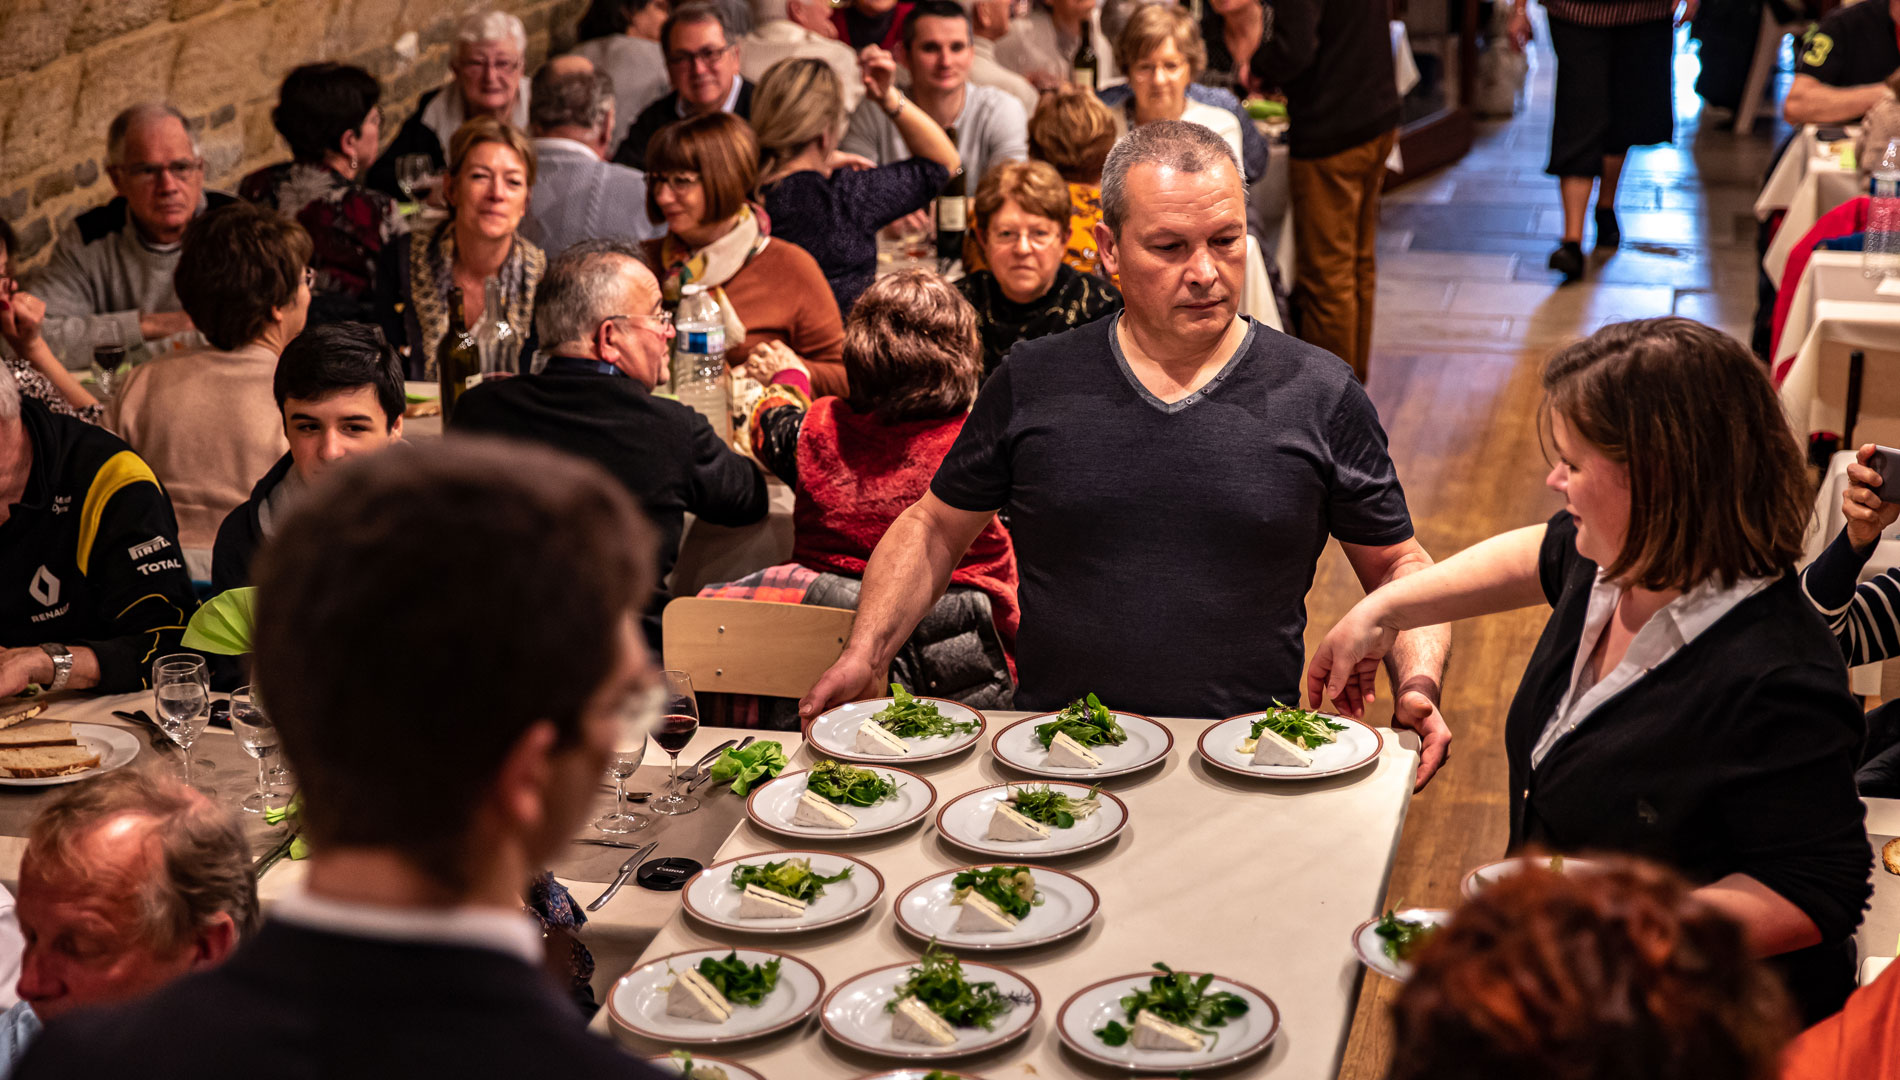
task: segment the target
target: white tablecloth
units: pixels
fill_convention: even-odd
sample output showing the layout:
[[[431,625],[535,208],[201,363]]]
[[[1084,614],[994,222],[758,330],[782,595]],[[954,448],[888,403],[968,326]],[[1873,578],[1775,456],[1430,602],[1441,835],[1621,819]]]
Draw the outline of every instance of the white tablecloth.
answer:
[[[1131,819],[1122,837],[1104,849],[1052,863],[1087,879],[1102,895],[1102,910],[1087,932],[1065,943],[986,958],[1025,976],[1042,995],[1042,1012],[1024,1041],[956,1064],[994,1079],[1121,1075],[1062,1051],[1052,1026],[1062,1004],[1082,986],[1162,961],[1186,971],[1214,970],[1251,984],[1271,996],[1282,1012],[1283,1028],[1269,1051],[1239,1073],[1306,1079],[1336,1075],[1350,1025],[1361,974],[1348,937],[1357,923],[1377,914],[1409,801],[1418,756],[1387,733],[1379,761],[1347,776],[1306,783],[1259,783],[1209,770],[1194,751],[1206,721],[1166,720],[1176,742],[1168,760],[1152,772],[1108,781],[1105,787],[1126,801]],[[932,824],[840,847],[878,867],[887,891],[871,915],[848,928],[776,940],[775,945],[817,966],[830,989],[873,967],[915,960],[924,945],[895,928],[890,902],[910,884],[938,872],[985,860],[941,840]],[[843,1048],[822,1034],[815,1019],[795,1031],[717,1051],[774,1078],[852,1076],[895,1065]],[[979,749],[946,765],[919,767],[943,802],[980,786],[1024,778],[999,768],[984,737]],[[679,916],[666,924],[645,955],[735,945],[738,939]],[[721,859],[801,845],[746,823],[718,854]],[[671,1049],[643,1042],[613,1023],[603,1008],[594,1025],[644,1053]],[[991,713],[992,731],[1025,714]],[[794,768],[809,766],[809,753]]]
[[[1858,350],[1867,353],[1861,392],[1860,419],[1854,435],[1857,442],[1900,440],[1900,331],[1900,295],[1882,294],[1862,274],[1860,252],[1815,252],[1801,278],[1785,324],[1780,351],[1785,355],[1794,341],[1800,343],[1780,388],[1781,400],[1799,440],[1821,431],[1843,434],[1849,353]]]
[[[1758,196],[1754,209],[1758,220],[1765,220],[1776,210],[1786,210],[1783,221],[1762,261],[1765,272],[1778,288],[1793,247],[1825,213],[1859,194],[1858,172],[1851,168],[1843,168],[1842,149],[1851,147],[1859,128],[1848,127],[1849,139],[1827,144],[1816,139],[1817,126],[1805,124],[1796,134]]]

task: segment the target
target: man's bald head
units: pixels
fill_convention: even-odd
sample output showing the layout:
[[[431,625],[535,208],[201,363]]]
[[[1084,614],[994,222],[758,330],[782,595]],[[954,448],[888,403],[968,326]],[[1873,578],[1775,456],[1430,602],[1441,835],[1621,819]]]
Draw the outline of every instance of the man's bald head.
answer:
[[[612,130],[614,85],[606,71],[597,70],[587,58],[575,54],[551,59],[537,73],[531,83],[530,123],[535,135],[565,137],[591,143],[592,137],[603,130]]]

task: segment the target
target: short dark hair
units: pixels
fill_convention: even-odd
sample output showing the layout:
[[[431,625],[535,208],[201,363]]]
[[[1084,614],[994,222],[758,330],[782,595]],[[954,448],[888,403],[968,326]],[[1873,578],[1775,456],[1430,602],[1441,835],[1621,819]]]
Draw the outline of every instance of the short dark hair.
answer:
[[[647,174],[687,171],[698,172],[704,196],[704,222],[720,222],[740,212],[757,182],[759,171],[759,146],[752,128],[745,120],[720,110],[681,120],[661,128],[650,139],[644,156]],[[656,200],[657,185],[647,184],[647,209],[650,222],[657,223],[665,220]]]
[[[969,11],[956,0],[917,0],[907,17],[902,29],[902,42],[907,49],[914,43],[918,19],[926,17],[961,20],[973,37],[973,26]]]
[[[379,327],[369,323],[341,322],[308,327],[287,345],[280,357],[274,374],[273,391],[280,413],[291,399],[313,401],[366,386],[373,387],[389,428],[393,426],[406,407],[402,363]]]
[[[881,276],[859,297],[846,321],[842,357],[847,376],[850,406],[859,413],[872,413],[885,423],[947,418],[967,412],[976,396],[982,370],[982,352],[975,311],[959,290],[931,271],[914,269]]]
[[[327,62],[304,65],[293,69],[281,85],[278,105],[272,110],[272,124],[289,145],[296,161],[311,163],[320,162],[326,153],[338,151],[343,134],[359,130],[370,111],[379,104],[381,89],[376,79],[360,67]]]
[[[656,0],[592,0],[576,26],[577,40],[583,42],[601,38],[623,35],[632,24],[635,17],[647,9]]]
[[[656,535],[622,486],[592,462],[530,444],[453,434],[400,455],[368,455],[346,461],[305,496],[259,553],[253,674],[304,791],[302,821],[313,846],[387,848],[448,889],[465,889],[468,854],[485,840],[471,833],[472,817],[505,758],[534,724],[552,722],[561,749],[577,745],[583,711],[618,669],[625,622],[639,614],[654,583]],[[426,774],[455,778],[429,792],[427,813],[417,813],[415,779]]]
[[[181,305],[199,331],[217,349],[231,351],[256,339],[270,325],[273,308],[289,307],[295,299],[313,252],[312,240],[300,225],[271,209],[239,201],[210,210],[196,217],[185,230],[173,283]]]
[[[1687,589],[1711,578],[1726,587],[1740,578],[1773,576],[1789,571],[1801,555],[1812,508],[1804,456],[1762,365],[1735,338],[1687,318],[1665,317],[1612,324],[1551,356],[1543,372],[1547,416],[1561,415],[1569,429],[1629,473],[1630,514],[1623,548],[1603,571],[1609,577],[1651,590]]]
[[[537,134],[559,127],[572,126],[593,128],[603,120],[614,91],[612,78],[604,69],[593,67],[586,71],[557,71],[554,61],[543,65],[532,78],[530,94],[530,127]]]
[[[1555,873],[1535,865],[1501,879],[1463,906],[1418,954],[1414,975],[1401,987],[1393,1009],[1397,1035],[1388,1080],[1513,1080],[1524,1077],[1607,1080],[1641,1077],[1675,1080],[1768,1080],[1779,1075],[1778,1054],[1793,1029],[1792,1011],[1777,977],[1749,952],[1741,926],[1698,898],[1675,873],[1633,860],[1609,860],[1595,872]]]
[[[678,26],[710,22],[717,22],[721,27],[723,36],[728,47],[736,43],[734,28],[728,21],[726,14],[719,5],[702,0],[690,0],[671,9],[660,29],[658,40],[663,52],[670,55],[673,32]]]

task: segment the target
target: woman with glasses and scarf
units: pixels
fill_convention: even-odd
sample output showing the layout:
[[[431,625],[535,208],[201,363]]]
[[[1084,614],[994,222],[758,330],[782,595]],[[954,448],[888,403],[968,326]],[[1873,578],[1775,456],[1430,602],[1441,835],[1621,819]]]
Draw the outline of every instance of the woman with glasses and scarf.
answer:
[[[803,361],[819,394],[844,394],[843,325],[824,274],[809,252],[773,234],[761,210],[746,200],[758,176],[758,146],[748,124],[730,113],[717,112],[689,118],[660,130],[646,147],[649,218],[668,227],[666,236],[644,247],[658,271],[667,310],[676,309],[686,284],[706,285],[725,318],[728,364],[739,366],[761,349],[780,356],[787,349]]]
[[[420,97],[417,107],[369,171],[367,186],[391,195],[404,195],[397,168],[402,158],[417,154],[428,158],[431,174],[440,174],[447,164],[452,136],[467,120],[486,115],[521,130],[528,129],[529,92],[523,78],[527,43],[524,25],[518,17],[498,10],[467,15],[457,27],[451,62],[452,80],[447,84]]]

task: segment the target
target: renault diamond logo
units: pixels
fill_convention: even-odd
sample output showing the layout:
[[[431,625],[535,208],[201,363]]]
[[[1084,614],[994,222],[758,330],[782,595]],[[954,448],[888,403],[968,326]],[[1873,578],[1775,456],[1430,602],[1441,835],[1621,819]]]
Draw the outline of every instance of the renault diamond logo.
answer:
[[[60,592],[60,581],[43,565],[38,568],[29,586],[29,595],[43,606],[52,606],[58,603]]]

